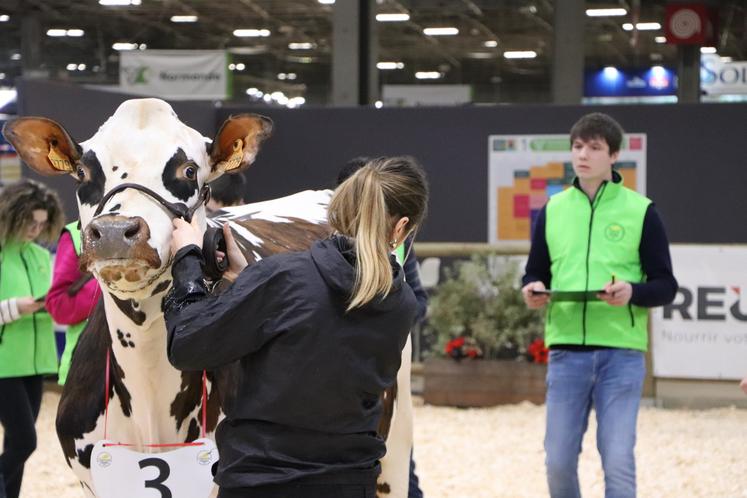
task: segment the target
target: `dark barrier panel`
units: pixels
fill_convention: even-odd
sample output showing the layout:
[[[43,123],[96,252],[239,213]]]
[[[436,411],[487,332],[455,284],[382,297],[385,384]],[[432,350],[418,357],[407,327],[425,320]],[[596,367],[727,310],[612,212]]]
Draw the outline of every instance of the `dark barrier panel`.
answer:
[[[279,196],[301,189],[328,185],[346,160],[357,155],[381,155],[410,154],[421,160],[429,173],[432,195],[429,218],[419,238],[424,241],[487,241],[487,172],[488,136],[492,134],[522,134],[567,133],[574,122],[585,113],[599,111],[611,114],[630,132],[642,132],[648,135],[647,192],[655,201],[666,223],[671,240],[675,242],[728,243],[747,243],[747,154],[744,143],[747,138],[747,104],[698,104],[694,105],[585,106],[503,106],[448,108],[375,109],[371,108],[347,109],[324,108],[295,110],[260,108],[255,110],[275,120],[275,134],[263,148],[256,163],[247,175],[256,200]],[[247,112],[243,109],[223,107],[217,111],[219,123],[231,113]]]
[[[133,97],[128,95],[86,88],[76,85],[37,80],[20,80],[18,87],[18,115],[43,116],[57,121],[79,142],[89,139],[122,102]],[[192,127],[209,137],[213,137],[215,116],[213,103],[209,102],[170,102],[178,115]],[[59,191],[65,207],[67,220],[77,219],[77,205],[74,193],[74,181],[66,175],[59,177],[41,177],[28,168],[23,168],[23,175],[42,180]]]
[[[666,223],[671,241],[685,243],[747,243],[747,197],[742,186],[747,185],[747,154],[743,143],[747,134],[747,104],[698,104],[692,105],[622,106],[511,106],[391,109],[355,108],[311,108],[292,110],[265,107],[252,109],[275,120],[274,136],[265,143],[255,164],[247,171],[249,199],[255,201],[286,195],[303,189],[331,187],[339,169],[352,156],[409,154],[418,158],[428,170],[432,193],[429,218],[419,236],[422,241],[478,242],[487,240],[487,137],[492,134],[522,134],[567,133],[577,118],[591,111],[607,112],[617,118],[628,132],[648,133],[647,192],[654,199]],[[49,82],[25,81],[21,86],[20,113],[49,116],[62,122],[77,139],[88,139],[126,96]],[[245,107],[228,106],[216,109],[206,102],[173,103],[180,119],[210,137],[228,115],[253,110]],[[72,209],[72,184],[55,178],[50,183],[64,192],[68,210]]]

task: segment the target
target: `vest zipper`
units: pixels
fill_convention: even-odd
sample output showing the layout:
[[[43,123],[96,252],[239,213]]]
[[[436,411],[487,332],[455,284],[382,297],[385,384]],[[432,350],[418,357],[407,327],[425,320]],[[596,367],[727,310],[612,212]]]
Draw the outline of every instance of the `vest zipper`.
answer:
[[[635,323],[634,314],[632,309],[632,305],[629,301],[628,305],[628,309],[631,321],[631,327],[635,327]]]
[[[589,263],[593,221],[595,210],[600,201],[607,184],[605,180],[602,184],[596,194],[594,200],[589,199],[591,211],[588,230],[587,249],[585,263],[586,274],[585,283],[585,292],[588,292],[589,288]],[[586,338],[587,330],[586,325],[588,300],[584,297],[582,315],[582,329],[583,333],[582,344],[586,346]]]
[[[36,312],[32,313],[32,318],[34,329],[34,342],[33,355],[34,371],[36,375],[39,375],[37,365],[37,360],[36,355],[37,349],[38,333],[36,319]],[[22,250],[19,253],[25,269],[27,278],[29,286],[32,298],[34,294],[33,285],[30,276],[27,262],[24,256]]]

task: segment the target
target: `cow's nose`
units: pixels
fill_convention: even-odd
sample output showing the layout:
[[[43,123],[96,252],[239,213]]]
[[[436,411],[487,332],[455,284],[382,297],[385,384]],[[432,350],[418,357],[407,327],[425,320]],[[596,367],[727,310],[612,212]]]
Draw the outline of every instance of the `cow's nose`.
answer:
[[[145,222],[141,217],[125,217],[113,215],[105,215],[92,220],[85,229],[84,236],[86,242],[97,245],[102,248],[113,247],[130,247],[136,245],[137,243],[146,241],[149,236],[149,231]]]

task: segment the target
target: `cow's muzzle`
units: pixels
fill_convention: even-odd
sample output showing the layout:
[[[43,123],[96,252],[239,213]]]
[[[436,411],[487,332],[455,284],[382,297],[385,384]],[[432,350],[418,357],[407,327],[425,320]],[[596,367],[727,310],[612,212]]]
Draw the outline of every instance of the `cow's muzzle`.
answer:
[[[83,249],[80,261],[81,269],[87,269],[93,262],[109,260],[126,261],[138,261],[151,268],[158,269],[161,265],[161,261],[157,251],[148,244],[150,233],[149,227],[142,217],[126,217],[118,215],[105,215],[93,219],[86,227],[83,233]],[[127,280],[134,281],[136,275],[124,275]]]

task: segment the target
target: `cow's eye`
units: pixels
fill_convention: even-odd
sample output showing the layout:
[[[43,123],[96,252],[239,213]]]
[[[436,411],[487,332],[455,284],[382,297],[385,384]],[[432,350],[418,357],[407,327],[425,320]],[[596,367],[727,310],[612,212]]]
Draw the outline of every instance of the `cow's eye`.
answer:
[[[86,173],[85,169],[81,164],[77,165],[76,174],[78,180],[83,181],[86,179]]]
[[[187,179],[191,180],[195,180],[197,176],[197,168],[194,166],[189,165],[191,166],[187,166],[184,170],[184,175]]]

